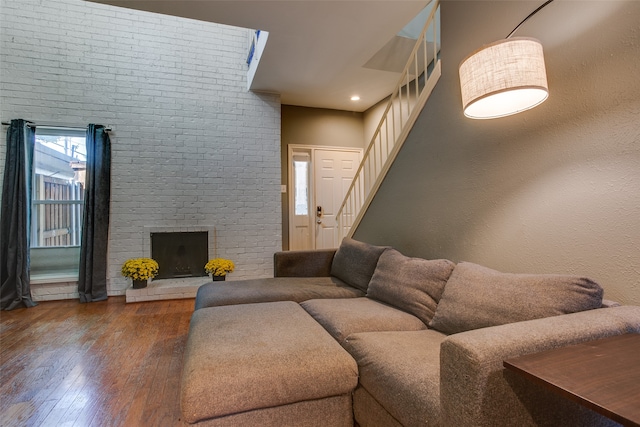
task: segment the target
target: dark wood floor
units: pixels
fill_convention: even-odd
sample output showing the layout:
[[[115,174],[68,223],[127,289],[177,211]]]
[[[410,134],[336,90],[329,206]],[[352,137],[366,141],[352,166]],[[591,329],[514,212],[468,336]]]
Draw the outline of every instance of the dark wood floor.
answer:
[[[194,304],[193,299],[126,304],[123,297],[111,297],[108,301],[83,304],[73,301],[41,302],[37,307],[0,313],[0,426],[181,426],[179,406],[179,389],[182,360],[190,319]]]

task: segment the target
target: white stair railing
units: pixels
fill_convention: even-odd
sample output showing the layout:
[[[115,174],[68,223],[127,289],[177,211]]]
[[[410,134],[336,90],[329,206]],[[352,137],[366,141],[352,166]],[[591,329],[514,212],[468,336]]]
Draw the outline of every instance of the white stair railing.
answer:
[[[339,242],[345,237],[351,237],[360,222],[401,148],[441,74],[441,65],[439,57],[439,1],[436,1],[412,52],[396,87],[392,93],[384,113],[365,152],[361,163],[336,217]]]

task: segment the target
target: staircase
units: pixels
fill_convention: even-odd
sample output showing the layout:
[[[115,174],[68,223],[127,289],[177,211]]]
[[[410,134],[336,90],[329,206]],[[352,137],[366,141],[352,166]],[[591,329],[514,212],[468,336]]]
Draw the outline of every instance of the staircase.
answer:
[[[439,18],[440,2],[436,1],[397,84],[389,99],[387,106],[367,148],[361,163],[336,217],[339,242],[345,237],[351,237],[359,224],[406,139],[409,133],[441,75],[441,65],[439,55]]]

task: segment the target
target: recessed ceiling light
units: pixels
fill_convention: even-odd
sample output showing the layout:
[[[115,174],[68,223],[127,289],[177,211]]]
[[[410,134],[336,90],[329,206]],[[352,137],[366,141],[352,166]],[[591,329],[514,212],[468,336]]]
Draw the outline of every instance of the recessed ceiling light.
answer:
[[[360,97],[357,95],[352,96],[351,99],[350,97],[351,101],[356,101],[360,100]]]

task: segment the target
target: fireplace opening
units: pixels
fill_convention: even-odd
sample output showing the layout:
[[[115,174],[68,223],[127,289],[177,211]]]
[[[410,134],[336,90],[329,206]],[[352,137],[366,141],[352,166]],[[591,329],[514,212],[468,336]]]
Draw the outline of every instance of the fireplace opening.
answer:
[[[159,268],[158,274],[155,279],[162,279],[207,276],[204,267],[208,259],[208,233],[206,232],[171,232],[151,233],[151,257],[158,262]]]

